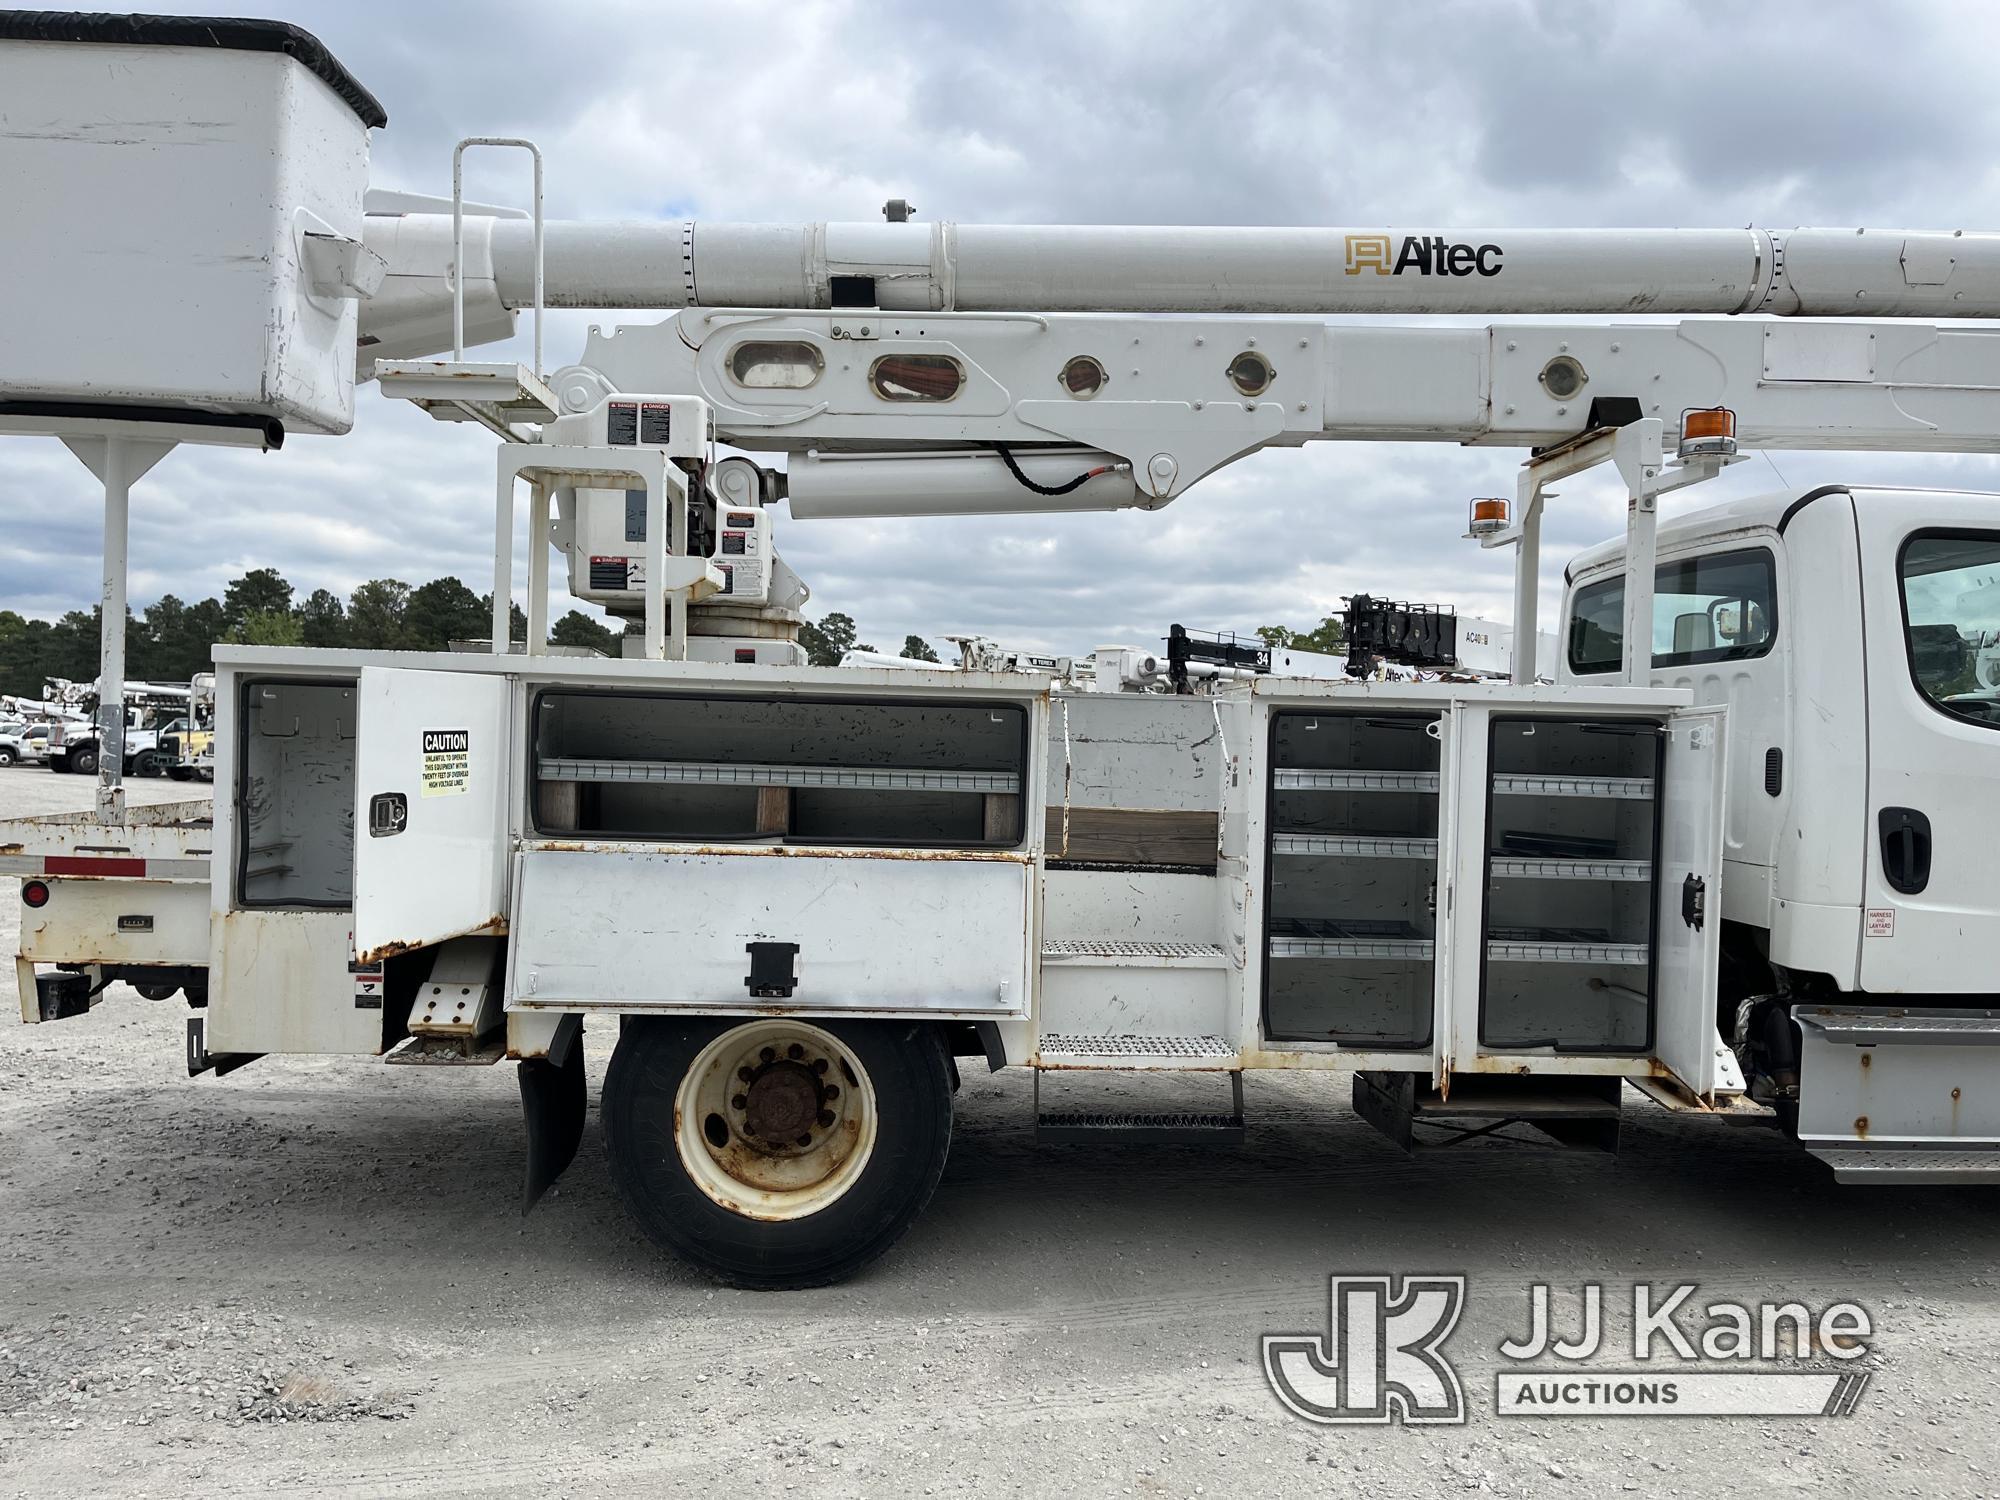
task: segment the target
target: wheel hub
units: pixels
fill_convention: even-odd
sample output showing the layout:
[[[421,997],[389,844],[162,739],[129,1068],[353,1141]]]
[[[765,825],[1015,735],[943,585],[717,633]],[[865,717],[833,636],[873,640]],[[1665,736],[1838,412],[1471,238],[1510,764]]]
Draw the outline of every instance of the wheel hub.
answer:
[[[744,1126],[747,1133],[766,1141],[783,1143],[811,1133],[823,1104],[817,1078],[807,1066],[788,1060],[765,1065],[745,1089]]]

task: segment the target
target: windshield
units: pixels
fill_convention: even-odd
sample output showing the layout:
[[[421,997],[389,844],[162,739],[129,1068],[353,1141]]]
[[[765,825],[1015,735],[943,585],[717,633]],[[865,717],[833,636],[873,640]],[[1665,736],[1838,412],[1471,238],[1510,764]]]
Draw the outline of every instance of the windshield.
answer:
[[[1967,532],[1919,533],[1906,542],[1899,564],[1909,665],[1915,686],[1935,706],[1952,717],[2000,728],[2000,534]]]

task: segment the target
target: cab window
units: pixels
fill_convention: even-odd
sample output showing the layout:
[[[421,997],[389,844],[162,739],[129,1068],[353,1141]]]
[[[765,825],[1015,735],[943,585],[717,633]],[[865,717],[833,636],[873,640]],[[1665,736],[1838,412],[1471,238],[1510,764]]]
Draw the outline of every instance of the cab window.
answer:
[[[1991,727],[2000,727],[2000,533],[1964,532],[1927,532],[1914,535],[1903,546],[1899,566],[1907,654],[1913,681],[1925,698],[1947,715]]]
[[[1776,631],[1775,566],[1771,552],[1761,548],[1669,561],[1656,568],[1652,639],[1652,666],[1656,668],[1762,656],[1770,650]],[[1581,675],[1615,671],[1621,666],[1623,639],[1623,578],[1615,577],[1576,590],[1568,623],[1567,659],[1572,672]]]

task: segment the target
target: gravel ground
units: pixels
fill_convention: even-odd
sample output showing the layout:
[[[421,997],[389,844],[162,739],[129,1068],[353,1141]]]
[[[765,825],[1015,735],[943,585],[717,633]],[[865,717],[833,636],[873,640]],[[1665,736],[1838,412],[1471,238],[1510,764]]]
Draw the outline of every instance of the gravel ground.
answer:
[[[1714,1494],[1742,1489],[1940,1496],[2000,1494],[2000,1440],[1993,1425],[2000,1200],[1942,1189],[1843,1190],[1775,1135],[1633,1108],[1618,1160],[1487,1143],[1408,1161],[1348,1112],[1344,1076],[1252,1076],[1249,1142],[1236,1149],[1033,1147],[1026,1076],[967,1071],[952,1154],[938,1197],[903,1244],[855,1283],[805,1295],[715,1289],[650,1249],[614,1202],[594,1117],[575,1166],[529,1219],[518,1217],[520,1113],[510,1070],[390,1070],[368,1059],[266,1059],[224,1079],[183,1077],[180,1002],[147,1003],[121,985],[89,1016],[38,1028],[0,1023],[0,1494],[235,1495],[1133,1495]],[[1704,1295],[1862,1301],[1876,1317],[1870,1389],[1848,1420],[1503,1419],[1492,1413],[1498,1342],[1525,1329],[1526,1285],[1585,1281],[1700,1281]],[[1324,1328],[1331,1272],[1466,1272],[1470,1305],[1448,1348],[1466,1381],[1472,1420],[1464,1427],[1318,1429],[1281,1411],[1259,1372],[1259,1334]],[[87,806],[90,783],[23,767],[0,772],[0,817]],[[1066,1094],[1176,1101],[1214,1079],[1121,1083],[1067,1079]],[[181,798],[187,787],[140,782],[134,798]],[[12,952],[17,912],[0,902],[0,943]],[[606,1049],[592,1036],[593,1097]]]

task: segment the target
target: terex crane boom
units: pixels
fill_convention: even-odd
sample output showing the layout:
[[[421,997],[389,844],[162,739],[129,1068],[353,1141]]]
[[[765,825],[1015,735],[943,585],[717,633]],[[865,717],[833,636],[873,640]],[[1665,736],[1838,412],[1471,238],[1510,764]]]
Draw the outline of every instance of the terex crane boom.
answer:
[[[384,111],[310,36],[275,24],[35,16],[0,19],[19,232],[0,240],[11,339],[0,345],[0,429],[61,435],[105,482],[107,690],[122,678],[124,511],[130,484],[179,440],[262,443],[351,425],[357,356],[389,393],[498,433],[493,652],[443,655],[219,647],[213,823],[197,852],[123,812],[109,773],[102,824],[21,837],[24,1016],[75,1015],[110,977],[152,963],[207,1003],[189,1023],[190,1068],[222,1072],[273,1051],[357,1052],[408,1064],[518,1061],[529,1129],[528,1202],[569,1162],[583,1121],[582,1024],[619,1019],[602,1110],[614,1177],[649,1235],[721,1276],[755,1285],[806,1285],[847,1274],[901,1234],[942,1170],[957,1054],[1052,1076],[1129,1068],[1227,1075],[1237,1106],[1225,1116],[1113,1122],[1110,1137],[1240,1134],[1243,1070],[1352,1068],[1357,1109],[1407,1146],[1426,1124],[1530,1120],[1569,1144],[1613,1144],[1626,1080],[1669,1107],[1774,1118],[1847,1175],[1964,1181],[2000,1168],[2000,1037],[1987,966],[2000,900],[1978,859],[2000,828],[1976,655],[1994,626],[1965,607],[2000,564],[2000,500],[1799,496],[1659,542],[1656,501],[1759,446],[2000,452],[2000,333],[1951,321],[2000,315],[2000,237],[1907,231],[1445,231],[557,224],[530,213],[366,191],[367,138]],[[1341,438],[1527,448],[1513,498],[1474,502],[1472,533],[1517,550],[1513,685],[1254,679],[1204,698],[1068,693],[1026,674],[796,668],[785,617],[801,596],[772,551],[771,502],[803,518],[1154,507],[1259,449]],[[1534,684],[1540,507],[1547,482],[1608,461],[1627,487],[1628,536],[1573,596],[1563,682]],[[61,884],[110,850],[124,875],[207,877],[156,947],[95,951],[88,974],[37,971],[139,897]],[[571,551],[571,579],[645,618],[639,659],[578,662],[546,651],[550,540]],[[671,309],[660,323],[593,331],[578,362],[544,372],[539,322],[547,305]],[[526,652],[507,651],[517,486],[531,489]],[[1820,647],[1865,623],[1867,695],[1834,704]],[[1329,326],[1346,313],[1533,316],[1486,327]],[[534,367],[465,358],[512,329],[517,308],[537,320]],[[180,144],[171,213],[134,214],[164,191],[145,154],[109,140]],[[1044,1136],[1102,1140],[1103,1119],[1040,1114]],[[714,448],[787,454],[783,473]]]

